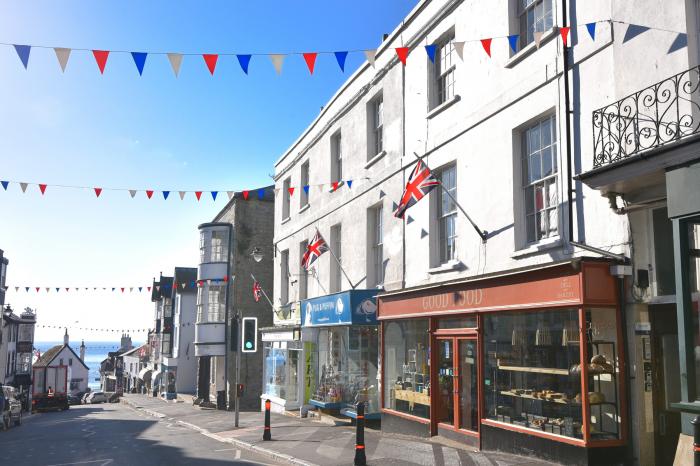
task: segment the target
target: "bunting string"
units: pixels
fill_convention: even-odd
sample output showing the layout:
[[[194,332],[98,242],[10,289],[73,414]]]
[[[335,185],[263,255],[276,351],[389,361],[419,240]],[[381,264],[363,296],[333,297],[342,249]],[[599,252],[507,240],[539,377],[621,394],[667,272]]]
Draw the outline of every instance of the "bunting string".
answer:
[[[8,290],[14,288],[15,292],[21,292],[22,290],[27,293],[32,292],[38,293],[44,291],[47,293],[53,292],[58,293],[62,292],[66,293],[73,292],[96,291],[119,292],[123,293],[128,292],[132,293],[136,292],[140,293],[145,291],[150,293],[153,288],[157,291],[163,290],[170,291],[173,287],[179,289],[191,289],[203,286],[205,284],[219,284],[234,280],[236,276],[232,275],[230,279],[226,276],[216,279],[199,280],[180,283],[176,282],[171,285],[141,286],[122,286],[108,287],[86,286],[81,287],[35,286],[14,286],[6,285]]]
[[[285,59],[290,56],[299,56],[303,59],[310,75],[314,73],[318,56],[325,55],[333,56],[341,72],[345,72],[345,65],[348,55],[362,53],[370,65],[374,67],[378,48],[362,49],[350,49],[335,51],[322,50],[314,51],[295,51],[283,53],[194,52],[183,52],[108,50],[84,48],[72,48],[41,45],[30,45],[5,42],[0,42],[0,46],[13,47],[24,68],[28,69],[31,51],[33,48],[53,50],[62,72],[65,72],[71,53],[75,51],[91,53],[97,65],[100,74],[104,74],[110,54],[126,54],[131,56],[139,76],[143,75],[149,55],[163,56],[167,57],[175,77],[179,76],[184,57],[193,57],[200,56],[209,73],[214,75],[220,57],[235,57],[243,73],[248,76],[254,57],[267,57],[277,74],[281,74]],[[475,43],[480,44],[486,54],[490,57],[494,40],[500,42],[505,39],[505,45],[515,52],[518,51],[518,34],[474,38],[451,42],[460,58],[464,60],[464,44]],[[680,34],[685,33],[676,31],[633,24],[610,19],[605,19],[578,25],[573,29],[584,28],[595,42],[596,25],[602,23],[618,23],[647,30],[652,29]],[[401,63],[406,66],[408,55],[413,51],[408,47],[395,47],[394,52]],[[551,30],[558,31],[564,46],[569,46],[570,27],[555,27]],[[437,48],[436,43],[423,46],[430,60],[434,61]],[[544,32],[536,31],[533,36],[538,49]]]

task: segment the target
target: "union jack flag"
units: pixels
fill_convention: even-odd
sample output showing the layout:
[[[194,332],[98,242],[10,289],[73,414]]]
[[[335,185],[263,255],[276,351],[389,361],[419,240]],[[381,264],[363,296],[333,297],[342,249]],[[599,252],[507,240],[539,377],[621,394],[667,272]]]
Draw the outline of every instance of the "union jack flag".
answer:
[[[311,266],[315,261],[319,257],[324,253],[330,249],[318,230],[316,230],[316,234],[307,246],[307,249],[302,258],[301,266],[308,271]]]
[[[262,289],[259,283],[260,282],[255,281],[253,285],[253,289],[252,289],[255,302],[259,302],[260,299],[262,295]]]
[[[398,218],[403,218],[406,210],[411,207],[423,198],[433,189],[441,183],[432,175],[428,167],[419,160],[413,170],[410,176],[398,206],[393,215]]]

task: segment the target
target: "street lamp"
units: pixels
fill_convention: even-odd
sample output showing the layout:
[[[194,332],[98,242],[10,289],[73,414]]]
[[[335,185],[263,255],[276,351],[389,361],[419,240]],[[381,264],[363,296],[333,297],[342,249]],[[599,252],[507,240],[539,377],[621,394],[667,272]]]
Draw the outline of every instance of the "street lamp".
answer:
[[[251,253],[251,255],[255,261],[257,263],[261,262],[264,256],[263,252],[262,251],[259,247],[255,247]]]

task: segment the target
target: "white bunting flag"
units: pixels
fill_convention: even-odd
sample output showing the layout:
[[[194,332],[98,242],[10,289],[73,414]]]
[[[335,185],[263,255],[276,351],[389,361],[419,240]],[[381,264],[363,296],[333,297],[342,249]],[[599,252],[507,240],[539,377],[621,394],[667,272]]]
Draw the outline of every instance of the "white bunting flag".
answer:
[[[235,193],[233,192],[235,191],[227,191],[227,195],[229,200],[231,200],[233,197]]]
[[[129,193],[132,199],[133,198],[134,198],[137,192],[137,190],[131,190],[130,188]]]
[[[318,185],[318,188],[319,192],[323,192],[324,188],[324,186],[325,185],[322,184]]]
[[[50,287],[47,287],[45,288],[47,293],[50,291]]]
[[[178,77],[183,57],[183,55],[179,53],[168,53],[167,55],[176,78]]]
[[[463,60],[463,53],[465,41],[461,41],[459,42],[453,42],[453,45],[456,52],[460,59]]]
[[[279,193],[280,189],[278,188],[274,188],[274,194],[276,197]]]
[[[285,54],[269,54],[269,56],[276,71],[278,75],[281,74],[282,70],[283,63],[285,58]]]
[[[367,60],[373,68],[375,65],[376,49],[372,49],[374,50],[365,50],[364,53]]]
[[[133,292],[133,287],[130,287],[130,292]]]
[[[181,200],[183,200],[185,196],[186,192],[187,191],[179,191],[179,196]]]
[[[184,289],[186,285],[187,284],[183,282],[182,284],[181,282],[181,288]]]
[[[17,285],[15,288],[16,293],[17,291],[18,293],[19,288]]]
[[[65,72],[66,66],[72,49],[67,48],[55,47],[54,50],[62,70],[62,72]]]
[[[543,34],[543,32],[539,31],[535,32],[534,33],[534,39],[537,49],[539,49],[541,41]]]
[[[157,292],[160,290],[160,286],[158,285],[155,287]]]
[[[27,191],[26,190],[28,185],[28,183],[20,182],[20,186],[22,190],[23,193]]]

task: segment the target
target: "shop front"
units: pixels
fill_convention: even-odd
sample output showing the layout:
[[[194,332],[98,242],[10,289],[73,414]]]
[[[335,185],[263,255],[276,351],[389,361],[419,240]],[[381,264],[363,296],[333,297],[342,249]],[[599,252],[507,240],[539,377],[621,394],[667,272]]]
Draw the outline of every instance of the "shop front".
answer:
[[[378,317],[381,323],[382,427],[384,431],[410,433],[421,436],[440,435],[481,449],[530,454],[572,464],[606,464],[623,458],[627,434],[625,391],[625,361],[618,296],[619,282],[610,272],[611,263],[591,260],[577,260],[521,272],[388,293],[378,296]]]
[[[356,406],[358,402],[365,402],[366,419],[376,419],[380,418],[378,398],[378,327],[376,317],[376,298],[377,290],[352,290],[302,301],[301,308],[303,313],[302,334],[304,345],[304,395],[309,404],[318,408],[335,412],[352,418],[356,417]]]
[[[265,410],[265,400],[271,401],[271,411],[276,412],[282,412],[299,409],[303,404],[304,399],[303,392],[303,344],[301,340],[301,325],[300,302],[293,302],[274,310],[273,321],[274,327],[261,328],[263,359],[263,379],[260,409]]]

